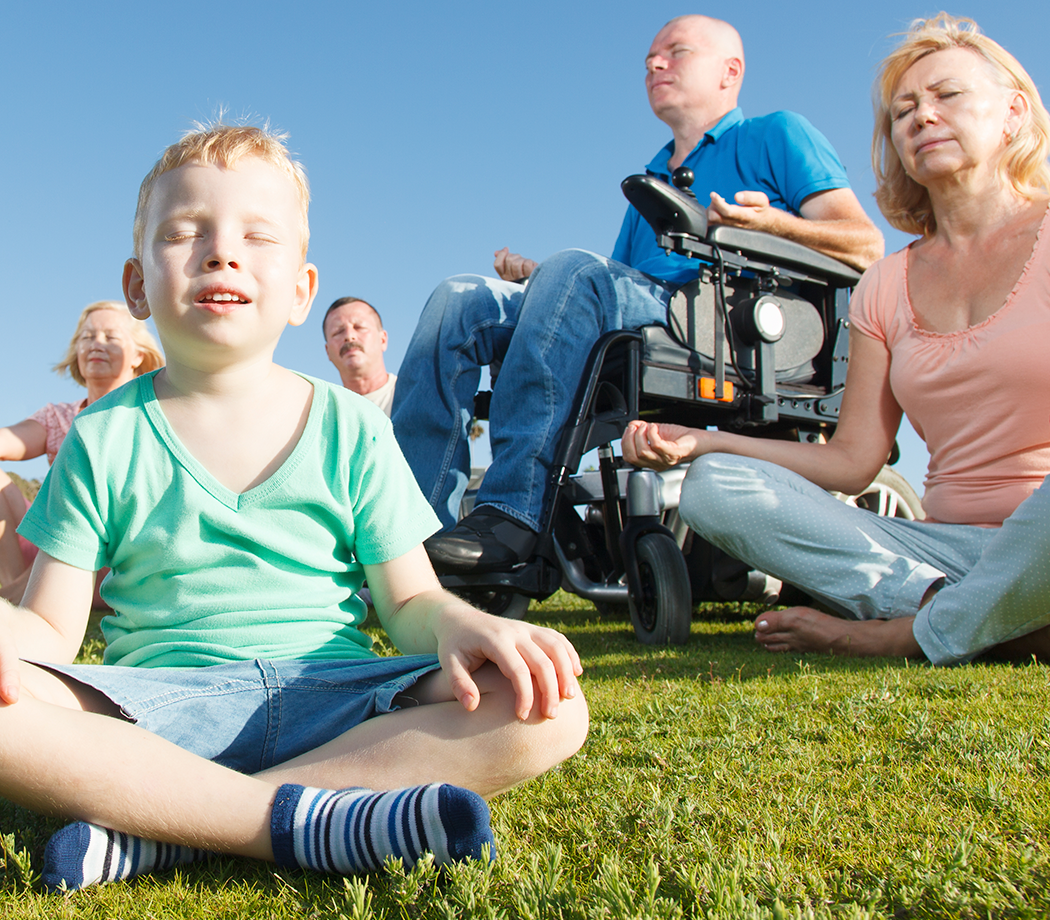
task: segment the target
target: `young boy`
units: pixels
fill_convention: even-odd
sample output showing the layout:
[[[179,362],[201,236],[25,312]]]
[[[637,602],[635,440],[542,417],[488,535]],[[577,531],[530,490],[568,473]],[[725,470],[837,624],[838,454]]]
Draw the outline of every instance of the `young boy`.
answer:
[[[393,855],[411,863],[428,849],[442,862],[479,857],[492,842],[486,798],[547,769],[578,750],[586,734],[587,711],[578,687],[579,658],[567,639],[552,630],[486,616],[441,590],[420,543],[438,524],[414,483],[383,414],[351,392],[279,368],[271,359],[284,325],[303,323],[317,290],[317,270],[307,262],[307,180],[278,137],[260,128],[219,126],[191,133],[167,150],[142,185],[135,222],[134,252],[124,269],[125,297],[135,317],[154,316],[168,365],[111,394],[81,413],[21,531],[41,548],[21,607],[0,606],[0,795],[33,809],[77,819],[48,842],[44,884],[70,889],[163,868],[215,850],[343,874],[371,870]],[[70,666],[85,633],[95,569],[113,568],[103,592],[115,612],[104,621],[105,666]],[[366,577],[381,623],[406,658],[377,658],[358,629],[366,610],[356,595]]]

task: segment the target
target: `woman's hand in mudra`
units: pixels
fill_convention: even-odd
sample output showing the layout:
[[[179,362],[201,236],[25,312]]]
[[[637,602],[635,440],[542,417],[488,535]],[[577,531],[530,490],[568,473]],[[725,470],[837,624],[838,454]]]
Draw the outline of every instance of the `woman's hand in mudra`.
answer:
[[[713,450],[710,432],[673,424],[661,423],[652,423],[636,420],[629,423],[622,439],[622,450],[624,458],[632,465],[664,470]]]

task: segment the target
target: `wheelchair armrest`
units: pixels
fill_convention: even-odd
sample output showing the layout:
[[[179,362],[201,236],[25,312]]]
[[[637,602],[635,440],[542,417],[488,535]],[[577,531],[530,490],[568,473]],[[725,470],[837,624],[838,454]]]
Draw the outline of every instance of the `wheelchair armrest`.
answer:
[[[737,251],[748,257],[766,260],[778,265],[805,270],[826,277],[840,287],[852,287],[859,281],[861,274],[851,267],[831,257],[796,242],[764,232],[720,225],[712,225],[707,232],[707,241],[718,244],[720,248]]]
[[[707,210],[693,196],[651,175],[632,175],[623,180],[621,187],[625,196],[652,228],[656,236],[682,236],[738,252],[745,257],[807,272],[825,278],[833,287],[852,287],[859,281],[860,274],[850,266],[798,243],[763,232],[719,225],[708,225]]]

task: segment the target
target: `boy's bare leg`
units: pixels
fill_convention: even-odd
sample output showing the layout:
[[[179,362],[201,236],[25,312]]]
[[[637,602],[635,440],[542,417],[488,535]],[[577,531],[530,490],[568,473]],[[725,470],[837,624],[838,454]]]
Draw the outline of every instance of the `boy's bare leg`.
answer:
[[[270,843],[269,816],[276,788],[274,783],[241,774],[207,761],[106,712],[113,704],[92,690],[72,690],[60,678],[31,665],[24,665],[22,694],[17,704],[0,706],[0,795],[34,810],[79,819],[148,838],[263,859],[273,859]]]
[[[847,620],[806,607],[796,607],[763,613],[755,621],[755,640],[769,651],[780,652],[821,652],[858,657],[892,657],[923,658],[923,653],[912,632],[913,617],[903,617],[891,619]]]
[[[447,780],[489,795],[541,772],[577,750],[585,736],[587,720],[583,698],[563,701],[558,720],[516,720],[510,687],[499,674],[476,672],[483,699],[477,710],[469,714],[457,701],[443,701],[452,692],[436,677],[418,685],[420,706],[368,720],[315,751],[254,777],[218,766],[114,716],[112,703],[97,692],[68,685],[52,673],[24,664],[22,697],[17,704],[0,706],[0,795],[34,810],[78,819],[145,838],[272,861],[270,814],[277,788],[287,782],[334,788],[358,786],[386,789]]]
[[[454,696],[443,671],[431,672],[404,694],[403,709],[364,722],[320,748],[257,775],[261,778],[335,788],[357,783],[377,790],[430,782],[447,782],[463,786],[489,798],[552,767],[578,751],[586,736],[589,716],[582,696],[560,702],[557,719],[545,720],[534,712],[525,723],[516,718],[513,688],[493,664],[487,664],[472,674],[482,693],[478,708],[469,713]]]

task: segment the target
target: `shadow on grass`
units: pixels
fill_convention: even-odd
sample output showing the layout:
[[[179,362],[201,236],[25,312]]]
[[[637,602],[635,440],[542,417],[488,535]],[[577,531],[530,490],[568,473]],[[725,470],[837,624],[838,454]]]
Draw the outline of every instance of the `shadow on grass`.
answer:
[[[606,682],[659,677],[664,680],[689,679],[717,682],[731,679],[738,682],[792,674],[836,674],[880,671],[889,668],[925,667],[924,663],[888,658],[850,658],[825,654],[788,654],[770,653],[755,644],[751,624],[762,608],[748,609],[737,604],[702,609],[694,616],[690,640],[686,645],[646,645],[639,642],[628,619],[603,616],[591,606],[583,607],[574,598],[570,606],[553,606],[550,601],[529,613],[529,621],[559,629],[574,645],[583,659],[586,680]]]

